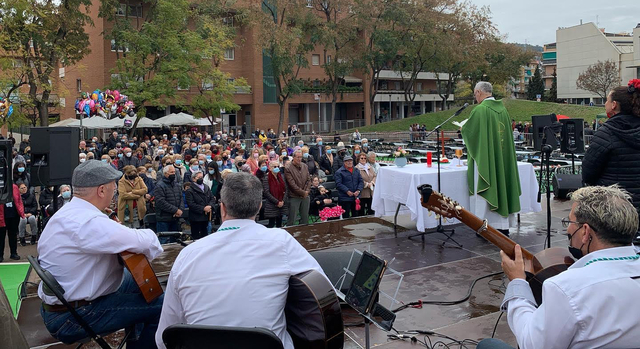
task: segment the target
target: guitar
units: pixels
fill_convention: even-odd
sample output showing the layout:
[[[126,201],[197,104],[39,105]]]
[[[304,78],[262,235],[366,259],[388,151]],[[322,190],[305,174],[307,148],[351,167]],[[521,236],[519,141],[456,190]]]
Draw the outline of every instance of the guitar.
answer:
[[[422,206],[438,215],[448,218],[456,218],[487,240],[495,245],[503,251],[511,258],[515,258],[515,242],[492,227],[488,225],[486,220],[481,219],[462,207],[455,201],[433,190],[431,185],[425,184],[418,187],[422,200]],[[545,280],[567,270],[575,261],[567,249],[556,247],[546,249],[535,255],[522,247],[522,252],[525,264],[525,270],[528,282],[531,288],[537,303],[542,305],[542,285]]]
[[[344,344],[344,330],[339,300],[330,282],[319,272],[313,270],[293,276],[289,279],[289,287],[285,311],[288,332],[292,337],[295,349],[342,349]]]
[[[163,290],[157,277],[153,269],[145,255],[125,251],[120,253],[119,256],[124,265],[131,274],[147,303],[150,303],[158,297],[163,294]]]

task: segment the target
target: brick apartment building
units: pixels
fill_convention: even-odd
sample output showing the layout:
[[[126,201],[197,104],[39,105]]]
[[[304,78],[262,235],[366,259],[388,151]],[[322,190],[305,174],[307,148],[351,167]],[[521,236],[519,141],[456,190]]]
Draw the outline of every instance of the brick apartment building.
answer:
[[[236,47],[227,51],[221,69],[230,74],[232,78],[245,78],[251,88],[247,91],[237,91],[233,99],[241,108],[236,114],[223,114],[223,127],[233,129],[245,123],[253,129],[277,128],[279,112],[273,78],[264,68],[266,62],[256,44],[256,37],[252,28],[229,22],[228,25],[236,25]],[[52,77],[54,88],[52,100],[59,102],[57,107],[51,110],[52,116],[59,115],[61,120],[77,117],[73,106],[80,93],[108,87],[116,64],[116,46],[100,34],[109,31],[113,24],[98,16],[99,1],[94,0],[89,13],[95,25],[85,28],[91,43],[91,53],[75,65],[59,68],[57,76]],[[441,101],[436,89],[436,77],[434,73],[420,73],[413,87],[417,93],[413,103],[405,102],[402,81],[398,72],[386,70],[380,74],[380,89],[375,99],[375,112],[389,120],[440,110]],[[334,129],[346,129],[370,124],[370,106],[368,102],[369,77],[361,72],[345,77],[345,85],[349,87],[348,92],[339,93]],[[285,111],[285,124],[298,124],[303,131],[328,132],[331,107],[330,97],[309,91],[289,99]],[[309,67],[300,73],[300,78],[315,86],[327,78],[322,67],[322,49],[319,48],[308,57]],[[174,105],[162,110],[152,106],[147,106],[147,116],[154,119],[179,110]],[[142,19],[144,9],[139,5],[130,5],[129,15],[133,21]],[[196,87],[176,87],[186,97],[197,94]],[[441,74],[441,79],[447,80],[447,74]],[[120,11],[124,14],[124,3]]]

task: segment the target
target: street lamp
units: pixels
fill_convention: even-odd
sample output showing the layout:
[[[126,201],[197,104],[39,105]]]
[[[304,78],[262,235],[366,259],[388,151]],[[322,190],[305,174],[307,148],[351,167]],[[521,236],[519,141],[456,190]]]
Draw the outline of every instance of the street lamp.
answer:
[[[392,120],[392,103],[391,101],[392,95],[390,92],[389,97],[389,121]]]

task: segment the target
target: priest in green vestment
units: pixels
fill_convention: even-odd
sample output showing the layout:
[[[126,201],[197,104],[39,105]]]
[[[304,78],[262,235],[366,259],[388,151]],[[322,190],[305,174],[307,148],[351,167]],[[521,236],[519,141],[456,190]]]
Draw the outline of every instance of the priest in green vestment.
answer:
[[[475,178],[478,178],[477,193],[487,202],[489,210],[505,218],[520,211],[520,201],[521,189],[517,164],[510,117],[501,100],[496,100],[492,95],[492,85],[487,82],[479,82],[474,89],[474,97],[479,104],[473,109],[469,118],[463,126],[461,131],[467,149],[468,161],[468,187],[471,195],[475,195]],[[501,229],[508,229],[508,226],[495,227]],[[492,224],[491,219],[488,224]]]

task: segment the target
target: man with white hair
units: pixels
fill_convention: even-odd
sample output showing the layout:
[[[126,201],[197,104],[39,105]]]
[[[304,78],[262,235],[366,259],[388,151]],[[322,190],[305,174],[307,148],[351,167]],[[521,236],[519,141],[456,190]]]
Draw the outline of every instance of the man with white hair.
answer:
[[[154,232],[148,229],[131,229],[109,218],[104,212],[111,202],[116,190],[116,181],[123,175],[107,163],[96,160],[83,162],[73,171],[72,182],[74,192],[73,199],[52,216],[41,235],[38,245],[38,258],[42,267],[50,272],[64,290],[64,297],[97,334],[109,333],[136,324],[144,324],[144,328],[138,340],[127,341],[127,348],[147,348],[154,345],[153,337],[159,320],[163,299],[163,295],[147,304],[132,276],[119,262],[118,254],[125,251],[142,254],[151,260],[161,253],[162,249]],[[67,309],[47,288],[40,284],[38,294],[42,301],[41,313],[48,331],[58,340],[70,344],[88,336]]]
[[[310,148],[309,152],[313,157],[316,161],[320,161],[321,158],[324,153],[324,147],[322,137],[317,137],[316,140],[316,145],[311,147]]]
[[[474,196],[471,200],[471,210],[475,215],[487,219],[489,224],[508,236],[510,226],[515,224],[515,214],[520,211],[520,203],[519,198],[521,191],[513,138],[511,130],[511,119],[501,100],[496,100],[492,95],[492,85],[488,82],[481,81],[476,84],[474,91],[474,96],[479,105],[473,109],[469,118],[462,128],[462,135],[467,148],[468,160],[468,172],[467,177],[469,192]]]

